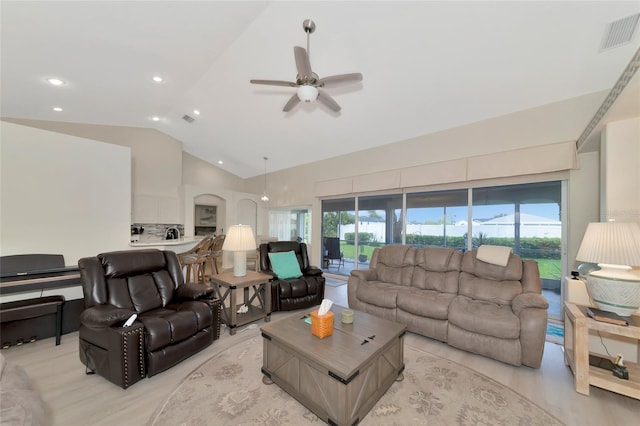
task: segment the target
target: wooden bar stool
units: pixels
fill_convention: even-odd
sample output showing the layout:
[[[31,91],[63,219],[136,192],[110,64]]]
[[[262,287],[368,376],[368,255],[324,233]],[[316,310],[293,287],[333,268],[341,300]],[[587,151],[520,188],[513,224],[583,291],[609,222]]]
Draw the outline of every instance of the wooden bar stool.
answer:
[[[203,284],[205,283],[205,274],[204,270],[209,254],[209,248],[213,239],[212,237],[205,237],[193,248],[185,252],[177,254],[180,263],[182,267],[185,278],[185,282],[199,282]]]

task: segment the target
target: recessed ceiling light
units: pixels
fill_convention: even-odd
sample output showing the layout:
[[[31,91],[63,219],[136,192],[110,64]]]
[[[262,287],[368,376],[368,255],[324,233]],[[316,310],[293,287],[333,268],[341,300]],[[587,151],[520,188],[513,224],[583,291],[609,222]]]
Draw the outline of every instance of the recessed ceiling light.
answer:
[[[153,78],[152,78],[154,82],[159,83],[163,82],[164,81],[163,77],[159,76],[153,76]]]
[[[223,163],[223,161],[222,160],[218,160],[218,164],[222,165]]]
[[[58,86],[63,85],[66,83],[62,80],[57,78],[48,78],[47,80],[51,85]]]
[[[200,111],[199,110],[195,110],[194,108],[193,113],[196,115],[200,115]]]
[[[53,107],[53,111],[60,112],[64,110],[60,107]]]
[[[153,121],[157,121],[156,122],[160,120],[160,117],[156,116],[154,116],[151,118]]]

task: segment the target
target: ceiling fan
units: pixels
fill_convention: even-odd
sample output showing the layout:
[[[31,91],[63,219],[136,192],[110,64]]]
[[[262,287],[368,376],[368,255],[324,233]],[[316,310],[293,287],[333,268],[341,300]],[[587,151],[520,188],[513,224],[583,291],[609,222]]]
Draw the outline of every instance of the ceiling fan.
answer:
[[[297,72],[296,81],[294,82],[275,80],[250,80],[251,84],[256,84],[293,87],[297,87],[297,93],[293,95],[285,105],[283,111],[288,112],[301,101],[309,103],[317,100],[336,112],[340,111],[341,107],[334,99],[323,91],[321,89],[335,86],[347,83],[352,83],[362,81],[363,77],[361,73],[353,73],[336,75],[320,78],[312,71],[309,58],[309,42],[310,34],[314,32],[316,27],[315,23],[309,19],[303,20],[303,28],[307,36],[307,49],[297,46],[294,47],[294,53]]]

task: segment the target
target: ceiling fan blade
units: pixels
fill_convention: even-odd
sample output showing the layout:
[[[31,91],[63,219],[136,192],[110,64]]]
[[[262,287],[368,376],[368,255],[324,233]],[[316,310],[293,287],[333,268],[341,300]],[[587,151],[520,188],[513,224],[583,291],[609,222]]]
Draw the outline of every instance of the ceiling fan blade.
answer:
[[[278,80],[250,80],[250,83],[255,84],[267,85],[280,86],[293,87],[297,87],[297,84],[293,82],[282,81]]]
[[[297,94],[294,94],[289,100],[286,104],[283,109],[283,112],[288,112],[300,102],[299,98]]]
[[[295,45],[294,49],[294,53],[297,71],[298,73],[298,78],[304,81],[311,80],[313,77],[309,57],[306,50],[303,48]]]
[[[319,79],[317,85],[317,86],[322,87],[326,87],[348,83],[352,83],[362,81],[363,77],[361,73],[350,73],[348,74],[344,74],[331,76]]]
[[[318,96],[317,100],[321,102],[331,109],[336,112],[339,112],[342,108],[333,100],[334,99],[322,91],[319,90]]]

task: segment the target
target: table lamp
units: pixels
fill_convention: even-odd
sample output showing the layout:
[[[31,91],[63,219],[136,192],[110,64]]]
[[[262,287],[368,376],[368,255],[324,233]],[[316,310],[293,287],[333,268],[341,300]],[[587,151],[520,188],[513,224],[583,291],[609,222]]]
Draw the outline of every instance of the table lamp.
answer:
[[[615,313],[622,316],[630,316],[640,308],[640,269],[636,268],[640,265],[640,226],[633,222],[611,222],[589,223],[576,257],[580,261],[597,263],[600,269],[589,272],[586,276],[587,288],[593,303],[602,310]]]
[[[240,277],[246,276],[246,253],[247,251],[256,249],[256,244],[252,229],[249,225],[240,225],[232,225],[229,229],[225,238],[222,249],[224,251],[232,251],[234,256],[233,276]]]

